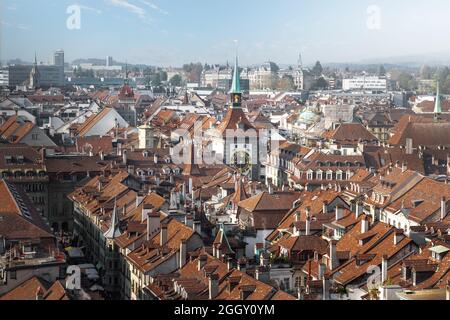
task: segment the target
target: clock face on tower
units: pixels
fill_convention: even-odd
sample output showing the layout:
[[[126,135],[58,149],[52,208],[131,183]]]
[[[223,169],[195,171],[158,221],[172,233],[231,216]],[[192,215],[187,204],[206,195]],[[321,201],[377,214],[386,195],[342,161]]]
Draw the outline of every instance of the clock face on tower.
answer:
[[[232,101],[234,102],[231,102],[235,105],[237,105],[241,104],[241,95],[237,93],[236,93],[232,95]]]
[[[232,158],[232,166],[236,168],[240,173],[245,174],[251,171],[251,158],[250,154],[246,151],[242,151],[237,151],[233,153]]]

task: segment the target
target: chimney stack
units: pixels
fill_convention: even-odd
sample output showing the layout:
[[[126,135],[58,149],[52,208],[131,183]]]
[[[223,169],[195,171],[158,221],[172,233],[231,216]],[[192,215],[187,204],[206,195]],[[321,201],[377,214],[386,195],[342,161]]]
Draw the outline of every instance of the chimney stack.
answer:
[[[209,277],[209,299],[212,300],[216,298],[218,296],[219,292],[219,275],[217,274],[211,274]]]
[[[181,268],[186,264],[187,258],[187,241],[186,239],[182,239],[180,245],[180,268]]]
[[[227,261],[227,270],[230,271],[233,269],[233,262],[232,258],[228,258]]]
[[[154,212],[154,211],[152,208],[149,212],[147,219],[147,241],[150,241],[151,237],[156,234],[160,226],[160,217],[158,213]]]
[[[197,232],[200,236],[202,232],[202,230],[201,221],[194,221],[193,224],[193,231]]]
[[[404,238],[404,235],[402,230],[395,230],[394,233],[394,245],[396,245],[400,243]]]
[[[361,222],[361,234],[367,233],[369,230],[369,222],[367,217],[364,217]]]
[[[101,159],[99,160],[104,161],[104,152],[102,151],[99,152],[100,158]]]
[[[383,255],[382,260],[382,277],[381,281],[383,286],[386,282],[388,278],[388,257],[387,255]]]
[[[161,224],[160,239],[160,246],[165,246],[168,240],[168,226],[167,224],[163,224],[162,226]]]
[[[318,266],[318,280],[323,280],[323,278],[325,274],[326,269],[326,265],[322,263],[319,263]]]
[[[306,216],[305,233],[306,236],[310,236],[311,234],[311,219],[310,214],[308,209],[306,212],[307,215]]]
[[[198,261],[198,271],[201,271],[206,264],[207,262],[207,255],[203,254],[199,256]]]
[[[356,218],[357,220],[363,213],[363,205],[359,200],[356,204],[356,208],[355,212]]]
[[[330,281],[328,276],[326,275],[325,275],[322,280],[323,282],[323,300],[330,300]]]
[[[157,164],[158,164],[158,156],[155,152],[154,157],[154,163]]]
[[[323,204],[323,214],[327,214],[328,212],[328,201],[324,201]]]
[[[127,150],[124,150],[122,155],[123,159],[122,158],[123,162],[123,165],[127,165]]]
[[[441,200],[441,220],[444,220],[447,214],[446,198],[444,197],[442,197]]]
[[[345,209],[342,207],[338,205],[336,207],[336,215],[335,219],[336,221],[341,220],[344,216]]]
[[[407,165],[406,161],[405,163],[404,161],[402,164],[402,173],[406,172],[408,170]]]
[[[406,154],[409,155],[413,154],[413,140],[411,138],[407,138],[406,141]]]
[[[447,280],[446,291],[446,300],[449,301],[450,301],[450,280]]]
[[[330,260],[329,264],[330,270],[333,270],[339,266],[339,262],[337,256],[337,242],[336,240],[332,240],[331,242],[330,240]]]

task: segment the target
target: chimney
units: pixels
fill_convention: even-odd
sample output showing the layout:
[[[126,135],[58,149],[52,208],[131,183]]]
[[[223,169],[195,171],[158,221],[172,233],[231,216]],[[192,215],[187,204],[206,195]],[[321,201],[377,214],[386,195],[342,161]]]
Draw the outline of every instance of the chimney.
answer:
[[[386,282],[388,277],[388,257],[387,255],[383,255],[382,260],[382,277],[381,281],[383,286]]]
[[[337,242],[336,240],[332,240],[331,242],[330,240],[330,257],[329,266],[331,270],[333,270],[339,266],[339,262],[337,256]]]
[[[124,150],[122,155],[123,161],[123,165],[127,165],[127,150]]]
[[[154,157],[154,163],[157,164],[158,164],[158,156],[155,152]]]
[[[402,230],[395,230],[394,233],[394,245],[396,245],[401,242],[404,238],[404,235]]]
[[[326,269],[326,265],[322,263],[319,263],[318,266],[318,280],[323,280],[323,278],[325,274]]]
[[[192,194],[193,192],[193,179],[191,178],[189,178],[189,182],[188,189],[189,194]]]
[[[405,163],[404,161],[402,164],[402,173],[406,172],[408,170],[407,165],[406,161]]]
[[[444,197],[442,197],[441,200],[441,220],[444,220],[447,214],[446,198]]]
[[[307,210],[306,222],[305,227],[305,234],[306,236],[310,236],[311,234],[311,218],[309,212],[309,210]]]
[[[328,201],[324,201],[323,204],[323,214],[327,214],[328,212]]]
[[[406,154],[409,155],[413,154],[413,140],[411,138],[407,138],[406,141]]]
[[[198,271],[201,271],[206,264],[207,262],[207,255],[203,254],[204,255],[200,255],[198,259]]]
[[[100,160],[103,161],[104,161],[105,157],[104,159],[104,152],[102,151],[99,152]]]
[[[335,219],[336,221],[341,220],[344,216],[345,209],[342,207],[338,205],[336,207],[336,215]]]
[[[42,288],[41,287],[37,287],[39,288],[37,289],[35,299],[38,300],[43,300],[44,296],[44,293]]]
[[[160,226],[160,218],[159,214],[154,212],[153,209],[151,209],[149,215],[148,213],[147,222],[147,241],[150,241],[151,237],[156,234]]]
[[[187,241],[186,239],[182,239],[180,245],[180,262],[179,260],[180,268],[181,268],[186,264],[187,258]]]
[[[275,194],[274,193],[273,186],[271,182],[269,182],[268,185],[268,193],[271,195]]]
[[[240,259],[238,262],[238,270],[244,273],[246,273],[247,263],[248,262],[244,259]]]
[[[295,212],[295,222],[299,222],[300,220],[300,216],[301,216],[300,212],[296,211],[298,212]]]
[[[144,199],[144,195],[142,193],[138,193],[136,197],[136,208],[141,204]],[[141,223],[142,222],[145,220],[146,216],[143,216],[142,219]]]
[[[449,301],[450,301],[450,280],[447,280],[446,291],[446,300]]]
[[[209,299],[212,300],[216,298],[218,296],[219,292],[219,275],[217,274],[211,274],[209,277]]]
[[[163,224],[161,227],[160,236],[160,246],[164,246],[167,243],[168,239],[168,226],[167,224]]]
[[[330,282],[329,277],[325,275],[323,278],[323,300],[330,300]]]
[[[369,222],[367,217],[364,217],[361,222],[361,234],[367,233],[369,230]]]
[[[194,221],[193,224],[193,230],[199,234],[200,236],[202,232],[202,228],[201,223],[200,221]]]
[[[233,270],[233,260],[232,258],[228,258],[227,261],[227,270],[229,271]]]
[[[268,268],[263,266],[258,266],[260,267],[256,267],[255,272],[255,276],[256,280],[266,283],[269,283],[270,281],[270,273]]]
[[[363,205],[359,200],[356,204],[355,216],[357,220],[363,213]]]

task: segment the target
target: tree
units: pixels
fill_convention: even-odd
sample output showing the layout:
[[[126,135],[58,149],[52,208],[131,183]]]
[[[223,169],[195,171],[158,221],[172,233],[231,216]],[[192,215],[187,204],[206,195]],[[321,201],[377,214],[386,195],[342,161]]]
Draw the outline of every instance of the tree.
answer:
[[[323,68],[320,62],[321,61],[317,61],[315,65],[312,70],[313,75],[318,78],[319,77],[321,77],[323,72]]]
[[[173,76],[169,81],[169,83],[173,86],[177,87],[181,86],[182,82],[182,79],[180,75],[177,74]]]
[[[386,70],[384,66],[385,65],[381,65],[379,68],[379,76],[382,77],[386,76]]]
[[[161,78],[160,73],[156,73],[154,74],[150,77],[151,79],[151,85],[156,87],[161,85]]]
[[[432,72],[431,68],[427,65],[423,65],[420,71],[420,76],[422,80],[430,80],[432,77]]]
[[[406,72],[402,72],[399,76],[398,78],[398,82],[401,89],[406,90],[411,90],[416,88],[417,86],[417,82],[412,75]]]
[[[199,82],[200,80],[203,69],[203,65],[200,63],[189,63],[191,64],[187,64],[183,65],[183,69],[187,75],[188,81],[191,82]]]
[[[165,82],[166,80],[167,82],[168,78],[167,72],[166,72],[162,70],[160,72],[160,77],[161,81]]]
[[[279,80],[278,85],[278,89],[282,91],[292,91],[295,89],[295,85],[293,77],[289,75],[285,75]]]
[[[322,77],[321,77],[314,83],[313,87],[314,89],[319,90],[327,89],[328,87],[328,82]]]

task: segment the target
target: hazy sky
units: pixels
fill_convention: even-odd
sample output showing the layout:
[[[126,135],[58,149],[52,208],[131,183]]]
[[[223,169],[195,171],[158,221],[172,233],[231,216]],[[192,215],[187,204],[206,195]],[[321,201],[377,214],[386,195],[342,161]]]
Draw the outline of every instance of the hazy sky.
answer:
[[[175,66],[192,61],[219,63],[234,59],[234,40],[238,40],[241,64],[253,64],[270,60],[280,63],[295,63],[300,51],[306,64],[318,60],[325,62],[357,62],[364,59],[423,54],[450,54],[450,41],[448,41],[450,1],[444,0],[269,0],[0,0],[1,59],[20,58],[31,62],[36,50],[40,61],[50,61],[53,50],[64,49],[68,61],[78,58],[114,56],[114,60],[170,66]],[[81,7],[80,29],[69,29],[66,24],[69,17],[67,10],[72,4]]]

